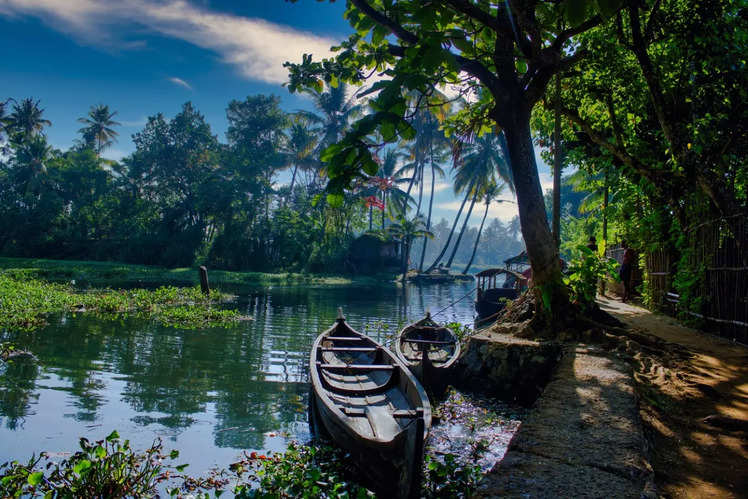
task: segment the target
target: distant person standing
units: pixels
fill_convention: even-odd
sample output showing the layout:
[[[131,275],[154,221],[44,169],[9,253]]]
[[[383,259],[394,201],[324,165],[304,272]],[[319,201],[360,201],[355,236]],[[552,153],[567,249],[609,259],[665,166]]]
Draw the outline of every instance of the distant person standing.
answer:
[[[593,253],[597,254],[598,248],[597,242],[595,237],[594,235],[589,238],[587,246]]]
[[[622,262],[619,272],[620,277],[624,287],[624,294],[622,300],[623,303],[631,299],[631,283],[632,269],[634,257],[634,253],[633,249],[629,248],[626,241],[622,241],[622,247],[624,250]]]

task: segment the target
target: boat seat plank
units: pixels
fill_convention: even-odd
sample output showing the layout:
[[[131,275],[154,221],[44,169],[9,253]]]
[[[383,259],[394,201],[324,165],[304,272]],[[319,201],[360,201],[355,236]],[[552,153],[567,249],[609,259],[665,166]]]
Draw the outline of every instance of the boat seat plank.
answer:
[[[364,341],[364,338],[359,337],[347,336],[327,336],[322,340],[341,341]]]
[[[412,343],[419,344],[445,345],[452,345],[456,342],[453,340],[442,341],[440,340],[426,340],[416,339],[402,338],[402,342]]]
[[[394,411],[386,411],[394,418],[412,418],[419,417],[418,411],[414,410],[396,410]],[[346,407],[342,410],[347,416],[356,417],[365,417],[367,414],[367,410],[363,408],[354,408]]]
[[[380,347],[322,347],[319,349],[323,352],[376,352]]]
[[[324,364],[320,362],[317,362],[317,368],[324,370],[337,370],[360,371],[394,371],[395,366],[388,364]]]

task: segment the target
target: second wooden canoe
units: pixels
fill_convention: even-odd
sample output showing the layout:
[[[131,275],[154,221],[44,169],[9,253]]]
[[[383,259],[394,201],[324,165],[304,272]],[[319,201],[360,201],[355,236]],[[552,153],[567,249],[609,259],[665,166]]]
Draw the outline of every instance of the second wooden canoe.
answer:
[[[433,321],[428,311],[426,317],[402,329],[395,342],[395,351],[401,361],[406,364],[425,386],[435,393],[441,393],[452,380],[454,366],[460,354],[460,343],[453,331]]]

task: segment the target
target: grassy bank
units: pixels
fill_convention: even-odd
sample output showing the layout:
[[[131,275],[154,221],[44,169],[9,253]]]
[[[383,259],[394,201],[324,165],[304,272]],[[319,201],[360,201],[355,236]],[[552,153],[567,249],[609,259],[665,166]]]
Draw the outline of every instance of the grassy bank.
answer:
[[[162,267],[105,262],[14,258],[0,257],[0,270],[6,274],[23,278],[35,278],[53,282],[73,282],[77,285],[96,287],[151,287],[163,285],[180,286],[192,286],[200,284],[198,270],[194,268],[178,268],[170,269]],[[209,280],[211,285],[226,289],[237,286],[299,284],[327,285],[372,284],[370,285],[392,282],[393,276],[387,275],[351,277],[295,273],[236,272],[209,269]]]

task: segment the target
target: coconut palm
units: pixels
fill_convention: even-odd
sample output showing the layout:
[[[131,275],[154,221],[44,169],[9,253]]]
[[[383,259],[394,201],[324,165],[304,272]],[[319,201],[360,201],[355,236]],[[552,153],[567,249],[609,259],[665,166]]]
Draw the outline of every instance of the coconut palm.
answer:
[[[314,157],[319,157],[322,151],[331,145],[337,143],[343,136],[349,125],[361,112],[361,106],[354,103],[353,99],[347,96],[347,86],[341,83],[336,87],[329,87],[325,92],[310,91],[317,113],[308,111],[297,111],[297,115],[305,118],[311,126],[314,126],[319,135],[316,148],[314,152]]]
[[[37,193],[47,171],[46,164],[50,157],[53,151],[52,147],[48,145],[45,137],[41,135],[32,135],[17,146],[15,158],[15,162],[18,168],[14,168],[16,177],[13,182],[22,187],[23,192],[27,194],[32,193]]]
[[[43,118],[44,109],[39,107],[40,100],[35,101],[31,98],[27,98],[14,104],[12,111],[5,120],[5,127],[8,134],[13,142],[19,143],[35,135],[42,133],[45,126],[51,126],[51,122]]]
[[[465,268],[462,273],[467,274],[472,264],[475,257],[488,211],[490,205],[503,190],[507,184],[503,183],[497,185],[497,183],[492,181],[485,188],[483,194],[483,198],[485,205],[484,213],[475,241],[474,247],[470,258]],[[498,202],[503,202],[506,200],[498,200]]]
[[[402,257],[402,261],[401,268],[403,281],[405,281],[407,273],[410,250],[414,240],[421,237],[425,237],[434,238],[433,234],[425,228],[423,217],[419,215],[410,220],[402,216],[397,222],[390,226],[388,230],[393,237],[401,241]]]
[[[292,167],[293,171],[290,186],[290,196],[292,196],[299,168],[304,171],[308,171],[314,169],[316,165],[313,153],[318,142],[318,139],[313,131],[309,127],[309,122],[307,118],[303,116],[297,116],[292,123],[285,135],[285,141],[282,152],[287,167]]]
[[[446,266],[450,267],[457,252],[475,203],[483,194],[488,186],[495,181],[497,175],[513,190],[513,185],[510,170],[501,150],[497,135],[492,134],[477,138],[471,143],[463,143],[457,152],[461,159],[455,175],[455,187],[467,185],[472,181],[472,200],[467,214]]]
[[[97,155],[100,155],[102,151],[116,141],[118,134],[112,127],[121,125],[112,119],[118,112],[110,112],[108,105],[99,104],[90,108],[87,117],[78,118],[78,122],[87,125],[78,131],[82,135],[84,143],[88,146],[93,148]]]

